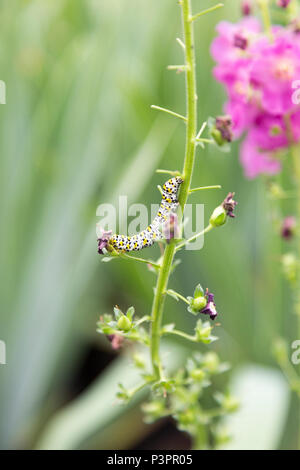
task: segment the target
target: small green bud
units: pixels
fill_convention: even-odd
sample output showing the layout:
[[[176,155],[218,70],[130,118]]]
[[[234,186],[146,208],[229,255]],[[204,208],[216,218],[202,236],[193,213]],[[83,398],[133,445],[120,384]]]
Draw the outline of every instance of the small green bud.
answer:
[[[221,132],[218,129],[214,128],[211,131],[211,135],[213,139],[214,139],[218,146],[220,146],[224,145],[225,141],[222,136]]]
[[[201,369],[193,369],[190,374],[191,378],[192,378],[196,381],[202,381],[205,377],[205,372]]]
[[[217,227],[221,226],[225,224],[227,219],[227,215],[226,211],[222,205],[220,206],[218,206],[213,212],[210,218],[210,223],[213,227]]]
[[[212,327],[210,326],[208,326],[203,328],[199,331],[199,335],[200,339],[204,340],[209,338],[211,334],[212,330]]]
[[[193,299],[192,304],[192,308],[196,310],[196,311],[200,311],[204,308],[206,307],[207,303],[207,299],[203,296]]]
[[[226,396],[224,399],[223,404],[222,404],[224,409],[229,413],[234,412],[238,409],[239,405],[239,404],[238,400],[233,397],[229,396]]]
[[[212,352],[205,354],[205,359],[203,363],[203,365],[209,372],[213,373],[218,371],[218,368],[220,364],[219,358],[217,354],[213,352]]]
[[[124,315],[122,315],[119,319],[117,323],[118,328],[124,331],[129,331],[131,327],[131,321]]]

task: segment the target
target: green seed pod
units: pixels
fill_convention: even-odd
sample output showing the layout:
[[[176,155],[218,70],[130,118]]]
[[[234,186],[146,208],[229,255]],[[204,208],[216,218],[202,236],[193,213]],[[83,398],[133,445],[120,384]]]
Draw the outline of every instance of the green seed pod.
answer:
[[[118,328],[124,331],[129,331],[131,327],[131,321],[124,315],[122,315],[119,319],[117,323]]]
[[[205,376],[205,372],[203,370],[199,369],[193,369],[190,374],[191,378],[192,378],[196,381],[201,381],[203,380]]]
[[[213,227],[217,227],[221,226],[225,224],[227,219],[227,215],[226,211],[222,206],[218,206],[213,212],[210,218],[210,223]]]
[[[197,311],[201,311],[202,309],[206,307],[207,303],[207,301],[205,297],[203,296],[199,297],[198,297],[194,299],[193,298],[192,304],[192,308]]]

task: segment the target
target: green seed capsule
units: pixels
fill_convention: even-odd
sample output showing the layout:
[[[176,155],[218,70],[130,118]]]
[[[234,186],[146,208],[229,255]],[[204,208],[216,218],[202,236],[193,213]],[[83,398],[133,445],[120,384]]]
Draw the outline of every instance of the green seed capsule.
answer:
[[[117,323],[118,328],[124,331],[126,331],[130,330],[131,326],[131,321],[124,315],[122,315],[119,319]]]
[[[227,217],[226,211],[222,206],[218,206],[213,212],[210,219],[210,224],[214,227],[218,227],[223,225],[226,223]]]
[[[195,311],[200,311],[204,308],[206,307],[207,303],[206,297],[202,296],[193,300],[192,305],[193,309],[197,310]]]

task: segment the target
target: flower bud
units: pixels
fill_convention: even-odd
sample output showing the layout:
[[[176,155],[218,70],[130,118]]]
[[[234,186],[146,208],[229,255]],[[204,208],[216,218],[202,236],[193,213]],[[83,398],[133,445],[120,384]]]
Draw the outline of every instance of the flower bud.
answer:
[[[289,5],[290,4],[290,0],[277,0],[277,5],[282,8],[287,8]]]
[[[245,16],[249,16],[251,13],[252,8],[252,4],[251,0],[242,0],[241,9],[243,15]]]
[[[282,238],[288,241],[292,239],[295,234],[296,222],[296,221],[295,217],[291,216],[287,216],[283,221],[281,229],[281,234]]]
[[[218,206],[213,212],[210,218],[210,225],[212,225],[214,227],[218,227],[223,225],[226,223],[227,217],[226,211],[222,206]]]
[[[205,354],[205,358],[203,364],[203,365],[209,372],[213,373],[217,372],[220,364],[220,362],[219,358],[216,353],[212,352]]]
[[[231,396],[226,396],[224,399],[223,403],[222,403],[224,410],[230,413],[234,412],[238,409],[239,405],[239,401],[233,397]]]
[[[190,373],[191,378],[192,378],[196,381],[202,381],[205,377],[205,372],[201,369],[198,368],[193,370]]]
[[[192,302],[192,306],[195,310],[199,311],[206,307],[207,303],[207,301],[205,297],[203,296],[195,299],[194,298]]]
[[[117,323],[118,328],[121,330],[125,331],[129,331],[131,327],[131,321],[123,314],[119,319]]]

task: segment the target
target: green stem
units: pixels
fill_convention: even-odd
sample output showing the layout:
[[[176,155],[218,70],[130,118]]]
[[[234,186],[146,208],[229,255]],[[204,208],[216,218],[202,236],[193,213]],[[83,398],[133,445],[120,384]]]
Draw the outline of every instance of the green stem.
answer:
[[[182,0],[180,3],[182,10],[182,16],[184,33],[185,53],[185,64],[187,108],[186,121],[186,147],[184,164],[182,173],[184,181],[181,187],[179,202],[183,213],[189,194],[190,189],[195,157],[195,150],[196,146],[195,141],[197,125],[197,105],[196,86],[195,55],[193,25],[191,18],[191,0]],[[154,376],[159,380],[162,378],[162,368],[159,349],[160,345],[160,335],[165,297],[176,248],[173,240],[165,249],[162,262],[157,281],[155,293],[153,301],[151,316],[152,320],[151,335],[151,358]]]
[[[191,17],[191,21],[194,21],[204,15],[208,13],[213,12],[218,9],[224,6],[224,4],[220,3],[214,6],[204,10],[195,15]]]
[[[160,264],[158,264],[150,260],[148,260],[141,258],[130,255],[123,253],[124,254],[120,255],[121,257],[126,259],[135,261],[140,262],[144,264],[150,265],[154,267],[155,268],[159,269],[160,268]]]
[[[271,30],[272,25],[269,7],[269,0],[259,0],[258,4],[260,8],[263,22],[265,29],[265,30],[271,41],[273,40],[272,29]]]
[[[178,299],[182,299],[181,300],[189,305],[190,304],[189,302],[184,296],[173,290],[167,290],[166,293],[172,297],[172,295],[176,296]]]
[[[175,335],[183,338],[188,340],[189,341],[194,342],[198,342],[196,337],[194,334],[194,336],[187,334],[182,331],[178,330],[169,330],[171,331],[167,331],[163,332],[163,335]]]
[[[192,188],[190,191],[190,193],[192,193],[204,190],[215,189],[222,189],[222,186],[220,185],[215,185],[211,186],[205,186],[196,188]]]
[[[151,105],[151,108],[156,110],[164,112],[180,119],[186,122],[187,120],[187,118],[186,117],[179,114],[169,109],[154,105]]]
[[[299,225],[300,217],[300,156],[299,147],[295,144],[291,144],[291,152],[293,161],[295,180],[296,178],[297,200],[297,219]],[[298,332],[297,338],[300,338],[300,285],[299,287],[300,281],[300,274],[298,269],[297,285],[296,286],[295,311],[297,318],[297,334]],[[297,234],[297,238],[296,242],[297,244],[298,260],[300,257],[300,235],[299,228],[298,226]],[[300,399],[298,408],[299,418],[298,416],[299,421],[298,436],[299,448],[300,450]]]
[[[194,241],[201,236],[202,236],[210,231],[214,228],[213,226],[209,224],[206,228],[192,237],[184,241],[176,246],[176,252],[180,250],[182,248],[189,243]]]

